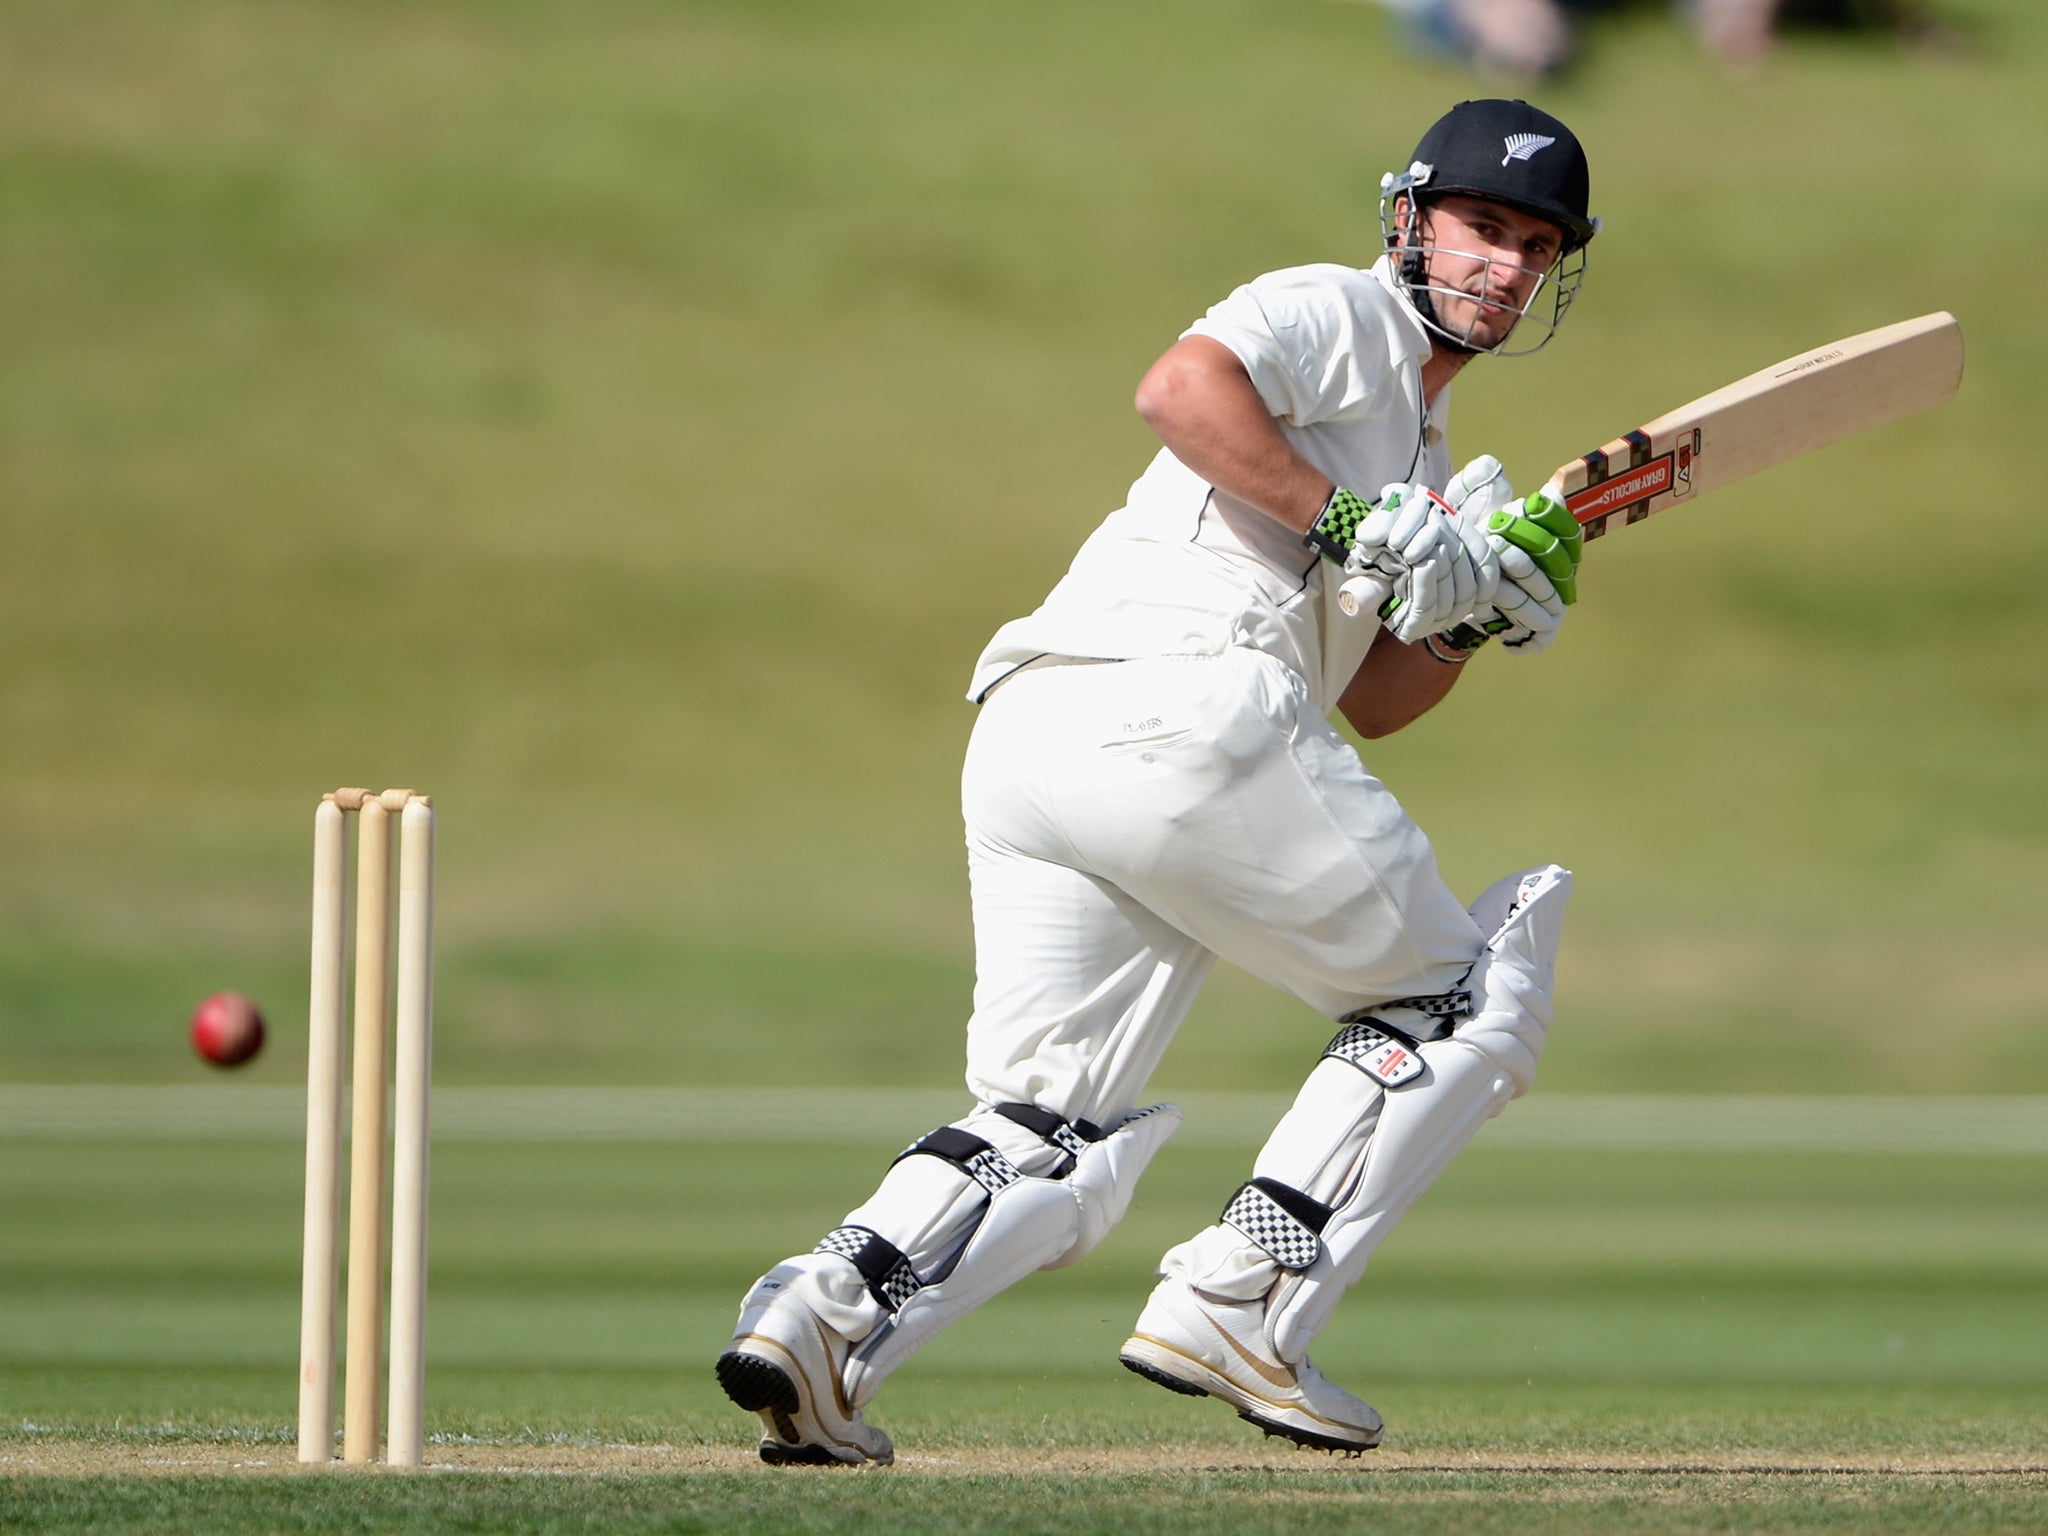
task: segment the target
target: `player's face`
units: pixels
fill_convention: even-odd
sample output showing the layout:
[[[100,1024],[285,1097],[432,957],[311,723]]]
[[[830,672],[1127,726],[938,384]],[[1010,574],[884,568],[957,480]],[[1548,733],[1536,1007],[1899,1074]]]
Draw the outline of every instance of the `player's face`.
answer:
[[[1505,340],[1562,252],[1562,232],[1556,225],[1512,207],[1468,196],[1450,195],[1428,205],[1422,211],[1421,244],[1428,249],[1427,281],[1440,323],[1453,334],[1465,336],[1476,350],[1491,348]]]

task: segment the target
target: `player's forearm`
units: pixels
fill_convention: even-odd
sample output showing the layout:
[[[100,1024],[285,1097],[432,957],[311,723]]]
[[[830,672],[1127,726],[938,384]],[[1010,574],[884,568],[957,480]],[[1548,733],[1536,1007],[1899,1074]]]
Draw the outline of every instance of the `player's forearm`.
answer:
[[[1403,644],[1384,632],[1376,638],[1362,665],[1338,701],[1341,713],[1362,738],[1375,739],[1391,735],[1424,715],[1447,695],[1464,670],[1462,662],[1448,662],[1440,658],[1461,655],[1439,639]]]
[[[1227,347],[1205,336],[1183,338],[1159,358],[1139,385],[1135,401],[1138,412],[1174,456],[1209,483],[1299,532],[1307,532],[1330,497],[1332,482],[1296,453],[1279,429],[1238,358]]]

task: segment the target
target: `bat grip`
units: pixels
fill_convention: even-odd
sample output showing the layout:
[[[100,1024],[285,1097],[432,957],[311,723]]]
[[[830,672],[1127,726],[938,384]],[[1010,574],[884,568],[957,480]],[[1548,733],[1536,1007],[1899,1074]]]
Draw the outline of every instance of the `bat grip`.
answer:
[[[1347,617],[1355,617],[1362,612],[1379,613],[1392,595],[1393,585],[1389,577],[1373,574],[1361,574],[1348,578],[1339,589],[1338,606]]]

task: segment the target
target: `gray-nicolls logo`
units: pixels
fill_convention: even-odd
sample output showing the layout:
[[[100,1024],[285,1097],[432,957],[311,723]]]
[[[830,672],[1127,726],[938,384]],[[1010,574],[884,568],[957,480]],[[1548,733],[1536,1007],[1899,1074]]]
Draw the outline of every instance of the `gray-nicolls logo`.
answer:
[[[1504,141],[1506,152],[1501,163],[1504,168],[1512,161],[1529,161],[1537,152],[1556,143],[1555,137],[1529,133],[1518,133],[1506,137]]]

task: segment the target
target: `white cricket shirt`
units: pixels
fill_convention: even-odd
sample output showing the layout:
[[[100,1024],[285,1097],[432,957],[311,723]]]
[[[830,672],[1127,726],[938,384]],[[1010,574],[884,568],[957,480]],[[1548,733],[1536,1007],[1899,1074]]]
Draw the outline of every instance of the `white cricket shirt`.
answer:
[[[1067,573],[1035,612],[1001,627],[976,664],[968,697],[977,702],[1015,668],[1047,655],[1116,660],[1171,654],[1213,655],[1240,644],[1270,653],[1297,671],[1320,697],[1333,698],[1343,685],[1324,688],[1324,582],[1341,580],[1341,572],[1305,546],[1299,533],[1215,488],[1162,448],[1118,509],[1085,541]],[[1268,273],[1240,287],[1184,333],[1218,340],[1237,355],[1292,448],[1332,480],[1374,501],[1386,483],[1418,481],[1441,490],[1450,475],[1445,435],[1449,390],[1425,409],[1420,370],[1431,349],[1427,332],[1393,287],[1385,258],[1369,271],[1322,263]]]

